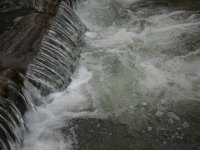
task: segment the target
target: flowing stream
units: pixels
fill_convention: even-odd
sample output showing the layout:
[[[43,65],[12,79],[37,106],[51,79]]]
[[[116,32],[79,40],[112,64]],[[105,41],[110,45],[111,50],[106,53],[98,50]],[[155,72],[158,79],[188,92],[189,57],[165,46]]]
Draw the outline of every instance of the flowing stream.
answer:
[[[169,8],[169,4],[161,1],[140,2],[139,0],[86,0],[77,7],[76,13],[87,27],[90,30],[86,32],[84,39],[84,45],[81,49],[81,57],[78,63],[78,67],[73,75],[71,84],[64,90],[60,92],[54,92],[47,96],[41,96],[39,91],[35,89],[27,82],[27,89],[31,89],[38,101],[42,101],[41,105],[31,110],[26,116],[27,125],[29,129],[25,136],[24,146],[23,150],[66,150],[76,149],[79,142],[73,129],[70,129],[70,134],[64,133],[62,128],[67,128],[71,120],[79,118],[93,118],[108,119],[116,123],[123,124],[141,133],[144,140],[148,134],[152,136],[149,141],[157,142],[166,145],[175,139],[183,139],[187,137],[188,130],[193,127],[192,121],[186,117],[189,115],[197,116],[200,112],[198,109],[200,102],[200,16],[199,12],[187,11],[175,11]],[[65,72],[57,72],[53,69],[55,82],[59,82],[64,83],[66,78],[61,78]],[[166,133],[166,138],[160,138],[157,133]],[[46,73],[43,80],[51,80]],[[52,87],[56,88],[55,83],[51,83]],[[67,69],[57,69],[61,71],[67,71]],[[168,129],[173,129],[169,133]],[[55,77],[59,77],[59,81]]]

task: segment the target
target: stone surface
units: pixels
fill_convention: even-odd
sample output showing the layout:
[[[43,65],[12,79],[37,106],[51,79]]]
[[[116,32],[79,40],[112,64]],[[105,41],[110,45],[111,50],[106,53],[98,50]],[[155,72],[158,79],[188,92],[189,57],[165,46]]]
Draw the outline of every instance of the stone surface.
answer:
[[[196,0],[165,0],[168,2],[172,4],[172,5],[181,9],[190,10],[191,11],[200,10],[200,1]]]
[[[133,125],[122,124],[118,122],[114,122],[108,119],[88,118],[79,118],[75,119],[70,122],[68,127],[61,129],[67,140],[70,136],[73,141],[75,149],[80,150],[142,150],[198,150],[200,146],[200,135],[199,118],[198,116],[194,117],[188,116],[188,120],[186,116],[180,118],[188,121],[178,120],[173,120],[173,123],[170,122],[167,113],[162,117],[158,117],[154,116],[146,123],[139,130]],[[182,126],[187,122],[187,127]]]
[[[137,145],[135,137],[131,136],[128,131],[128,126],[121,124],[115,124],[108,120],[104,120],[93,118],[89,118],[87,119],[77,119],[72,121],[71,126],[75,132],[76,138],[78,141],[78,145],[74,145],[76,149],[87,150],[124,150],[128,150],[136,148],[138,148],[143,145]],[[67,134],[69,133],[68,129],[63,129]]]
[[[33,13],[23,17],[23,20],[16,25],[10,30],[5,33],[1,36],[0,45],[1,52],[0,59],[0,63],[2,67],[10,68],[14,68],[14,69],[25,72],[27,66],[31,61],[36,54],[39,48],[41,40],[47,29],[49,25],[50,16],[43,14],[42,14]]]

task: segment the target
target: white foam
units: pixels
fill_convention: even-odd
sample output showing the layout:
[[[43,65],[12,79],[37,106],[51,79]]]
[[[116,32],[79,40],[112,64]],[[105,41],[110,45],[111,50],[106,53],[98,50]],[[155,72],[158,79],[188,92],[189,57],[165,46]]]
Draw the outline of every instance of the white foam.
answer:
[[[64,138],[66,135],[61,134],[59,129],[63,127],[67,126],[67,122],[65,122],[66,118],[70,119],[82,116],[88,116],[96,113],[91,112],[87,112],[88,103],[87,94],[84,93],[85,84],[89,84],[88,83],[92,77],[92,75],[85,67],[80,67],[76,72],[72,79],[72,83],[70,85],[65,91],[51,94],[44,99],[51,99],[51,103],[47,104],[37,107],[37,112],[29,112],[26,116],[29,129],[31,133],[25,141],[24,150],[68,150],[72,149],[72,142],[70,138],[66,139]]]
[[[64,139],[63,134],[58,133],[58,129],[67,126],[67,121],[73,118],[91,116],[102,117],[106,111],[111,116],[126,124],[137,124],[136,120],[148,119],[150,111],[157,109],[160,101],[168,110],[175,101],[192,100],[198,100],[200,88],[198,84],[200,81],[199,75],[200,71],[199,65],[200,65],[199,59],[193,60],[193,56],[199,58],[198,53],[186,51],[189,55],[179,56],[183,49],[187,49],[184,44],[184,35],[192,35],[196,33],[200,20],[195,21],[184,17],[184,12],[171,12],[166,9],[166,14],[159,14],[148,17],[144,17],[130,10],[126,10],[128,5],[135,2],[135,0],[123,0],[125,1],[113,0],[87,0],[84,5],[79,8],[77,12],[80,17],[90,30],[86,35],[86,46],[83,50],[80,66],[72,78],[72,82],[65,91],[54,93],[43,99],[51,101],[51,103],[43,105],[37,108],[38,112],[27,114],[28,122],[31,133],[25,140],[25,146],[24,150],[61,150],[73,148],[71,138]],[[165,107],[160,111],[159,109],[155,115],[160,117],[164,116]],[[171,119],[179,119],[179,117],[172,112],[168,114]],[[119,18],[120,11],[129,13],[124,15],[127,19],[123,17]],[[138,105],[144,107],[140,113],[137,108]],[[112,5],[113,1],[117,1],[120,5]],[[177,20],[175,15],[179,15]],[[145,109],[146,106],[151,109]],[[157,14],[153,11],[152,14]]]

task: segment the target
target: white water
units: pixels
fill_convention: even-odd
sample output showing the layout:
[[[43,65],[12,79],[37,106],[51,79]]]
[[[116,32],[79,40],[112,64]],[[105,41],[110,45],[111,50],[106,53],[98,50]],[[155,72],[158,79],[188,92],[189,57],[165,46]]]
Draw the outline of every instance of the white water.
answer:
[[[55,93],[51,94],[44,99],[52,100],[52,102],[48,104],[45,104],[41,106],[37,107],[37,111],[32,111],[27,114],[26,118],[29,118],[27,123],[31,133],[27,133],[27,140],[25,137],[25,143],[24,150],[61,150],[72,149],[72,143],[70,138],[63,137],[66,136],[61,133],[60,129],[68,126],[68,120],[73,118],[77,118],[87,116],[94,116],[98,115],[98,110],[91,112],[87,111],[90,106],[92,102],[88,100],[91,95],[90,85],[88,83],[92,76],[92,75],[87,69],[83,67],[79,67],[75,73],[72,82],[69,86],[65,91],[59,93]]]
[[[79,47],[82,42],[82,34],[84,33],[85,27],[79,20],[79,19],[73,11],[68,5],[68,1],[64,2],[61,2],[59,6],[58,12],[54,18],[53,17],[52,23],[48,31],[48,34],[44,37],[42,41],[41,46],[37,55],[32,62],[28,67],[27,73],[26,75],[28,79],[36,83],[42,88],[48,89],[53,92],[62,90],[66,88],[68,84],[68,81],[76,65],[80,55],[80,51]],[[51,82],[55,80],[57,82]]]
[[[200,95],[200,64],[199,57],[200,51],[197,39],[199,34],[200,16],[192,12],[179,11],[173,12],[164,8],[157,10],[152,9],[132,11],[131,5],[137,0],[128,0],[124,1],[112,0],[86,0],[77,12],[82,21],[86,24],[90,31],[85,34],[86,45],[82,52],[80,64],[73,76],[72,82],[68,88],[62,92],[58,93],[53,93],[46,97],[40,97],[40,99],[50,102],[41,106],[37,107],[37,112],[31,112],[26,116],[30,133],[27,133],[25,140],[24,150],[60,150],[73,149],[73,144],[79,143],[72,143],[74,136],[66,136],[60,129],[68,126],[68,121],[74,118],[95,117],[107,117],[129,125],[135,124],[136,128],[141,127],[144,120],[149,120],[150,114],[161,116],[166,113],[171,120],[181,119],[175,112],[183,113],[188,110],[177,110],[179,103],[199,101]],[[184,44],[189,41],[193,45]],[[183,126],[187,123],[182,120]],[[144,109],[138,109],[139,106]]]

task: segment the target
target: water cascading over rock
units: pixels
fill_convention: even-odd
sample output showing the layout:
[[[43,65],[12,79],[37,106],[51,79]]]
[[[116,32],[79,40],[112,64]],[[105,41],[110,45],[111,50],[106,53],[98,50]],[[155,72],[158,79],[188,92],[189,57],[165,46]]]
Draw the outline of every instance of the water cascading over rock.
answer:
[[[82,38],[81,36],[84,32],[86,28],[80,21],[79,19],[73,11],[67,4],[66,2],[62,2],[59,7],[58,13],[54,19],[52,24],[47,34],[44,38],[41,45],[40,49],[37,55],[29,66],[28,68],[27,77],[35,82],[42,88],[46,90],[47,87],[51,91],[61,90],[65,89],[69,82],[71,74],[74,70],[77,61],[80,55],[80,51],[79,47],[82,42]]]
[[[1,20],[0,29],[0,150],[20,150],[23,144],[23,134],[25,130],[25,123],[23,117],[26,110],[32,105],[24,94],[24,81],[27,81],[27,78],[40,87],[48,87],[50,91],[63,88],[67,86],[67,81],[72,72],[73,71],[80,52],[78,48],[81,42],[81,35],[85,32],[85,28],[71,8],[75,5],[76,1],[68,0],[63,1],[59,0],[4,0],[0,2],[0,22]],[[56,84],[52,84],[56,79]]]

